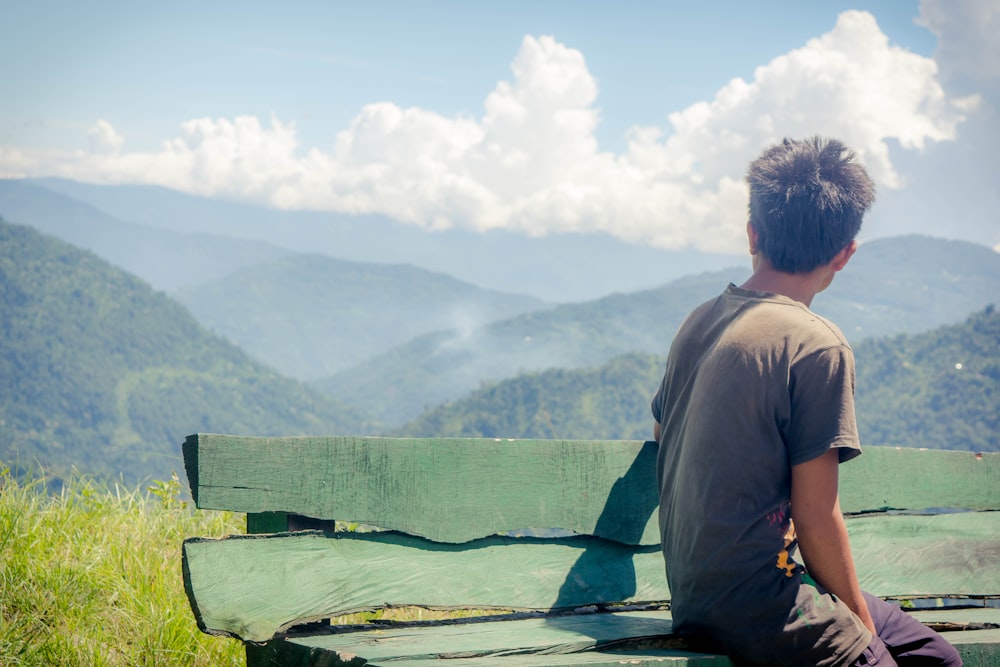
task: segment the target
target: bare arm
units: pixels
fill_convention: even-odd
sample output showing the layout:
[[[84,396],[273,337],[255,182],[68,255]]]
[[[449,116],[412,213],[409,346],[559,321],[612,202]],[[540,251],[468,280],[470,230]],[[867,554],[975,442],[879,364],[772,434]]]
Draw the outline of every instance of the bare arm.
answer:
[[[810,575],[825,589],[843,601],[862,621],[872,633],[876,631],[858,582],[845,523],[839,506],[838,483],[839,454],[834,448],[821,456],[792,467],[791,509],[801,554]]]
[[[653,438],[658,443],[660,439],[661,425],[658,421],[654,421],[654,425]]]

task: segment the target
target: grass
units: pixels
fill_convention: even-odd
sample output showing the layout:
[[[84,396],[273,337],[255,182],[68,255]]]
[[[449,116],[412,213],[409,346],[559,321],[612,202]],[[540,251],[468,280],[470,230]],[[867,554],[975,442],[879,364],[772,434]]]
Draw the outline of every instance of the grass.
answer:
[[[181,499],[180,480],[158,481],[144,489],[130,489],[80,476],[68,480],[58,492],[52,492],[43,473],[20,480],[0,463],[0,666],[53,665],[96,667],[180,665],[219,666],[244,664],[244,651],[239,641],[205,635],[197,629],[183,589],[180,550],[183,539],[189,536],[219,536],[243,531],[242,516],[226,512],[195,511]]]

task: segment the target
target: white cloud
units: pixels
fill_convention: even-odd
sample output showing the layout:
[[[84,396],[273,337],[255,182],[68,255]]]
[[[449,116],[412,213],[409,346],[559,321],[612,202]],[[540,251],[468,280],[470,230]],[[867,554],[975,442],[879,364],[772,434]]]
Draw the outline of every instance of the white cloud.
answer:
[[[920,15],[918,22],[933,31],[938,37],[938,47],[935,58],[941,66],[944,75],[965,82],[992,82],[994,90],[1000,77],[1000,40],[996,39],[1000,31],[1000,4],[994,0],[922,0],[920,7]]]
[[[970,101],[950,99],[939,84],[934,61],[890,45],[870,13],[844,12],[832,31],[756,69],[753,80],[734,79],[709,100],[669,115],[669,127],[633,127],[622,155],[599,151],[594,133],[599,122],[598,87],[581,53],[548,37],[526,37],[512,65],[512,80],[499,82],[485,100],[482,118],[446,117],[431,111],[382,103],[365,106],[328,151],[299,149],[294,126],[272,118],[267,128],[255,117],[191,120],[182,126],[182,136],[149,153],[120,153],[121,137],[103,120],[95,128],[96,143],[112,152],[73,155],[55,165],[0,149],[0,173],[49,173],[87,181],[153,183],[198,194],[237,197],[286,208],[308,208],[353,213],[381,213],[427,228],[516,229],[530,234],[602,230],[631,241],[737,252],[744,250],[745,190],[742,177],[747,163],[764,146],[785,136],[832,135],[855,147],[881,186],[893,188],[903,184],[891,160],[888,141],[893,140],[905,149],[920,150],[928,141],[950,141]]]
[[[124,138],[119,134],[115,130],[110,123],[104,120],[99,120],[88,132],[88,138],[90,142],[91,151],[94,153],[115,153],[119,151],[124,142]]]

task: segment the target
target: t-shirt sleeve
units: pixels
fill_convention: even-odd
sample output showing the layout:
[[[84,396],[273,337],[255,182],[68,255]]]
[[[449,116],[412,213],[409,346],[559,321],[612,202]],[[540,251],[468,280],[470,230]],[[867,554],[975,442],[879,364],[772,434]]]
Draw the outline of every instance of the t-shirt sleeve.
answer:
[[[650,407],[652,415],[654,420],[659,423],[661,419],[665,379],[661,381],[661,382],[652,400]]]
[[[855,413],[854,397],[855,375],[853,353],[848,345],[839,345],[812,354],[799,361],[794,367],[790,384],[791,418],[788,431],[789,462],[793,466],[816,458],[831,448],[839,448],[840,462],[848,461],[861,453]]]

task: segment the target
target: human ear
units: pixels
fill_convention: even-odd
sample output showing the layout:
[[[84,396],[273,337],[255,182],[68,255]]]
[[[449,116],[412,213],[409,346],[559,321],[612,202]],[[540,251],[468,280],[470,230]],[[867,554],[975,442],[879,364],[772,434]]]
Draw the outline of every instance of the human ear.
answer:
[[[831,266],[836,273],[843,269],[854,254],[859,246],[855,240],[852,240],[835,256],[831,263]]]
[[[749,252],[752,256],[757,254],[758,234],[750,221],[748,221],[746,227],[749,245]]]

